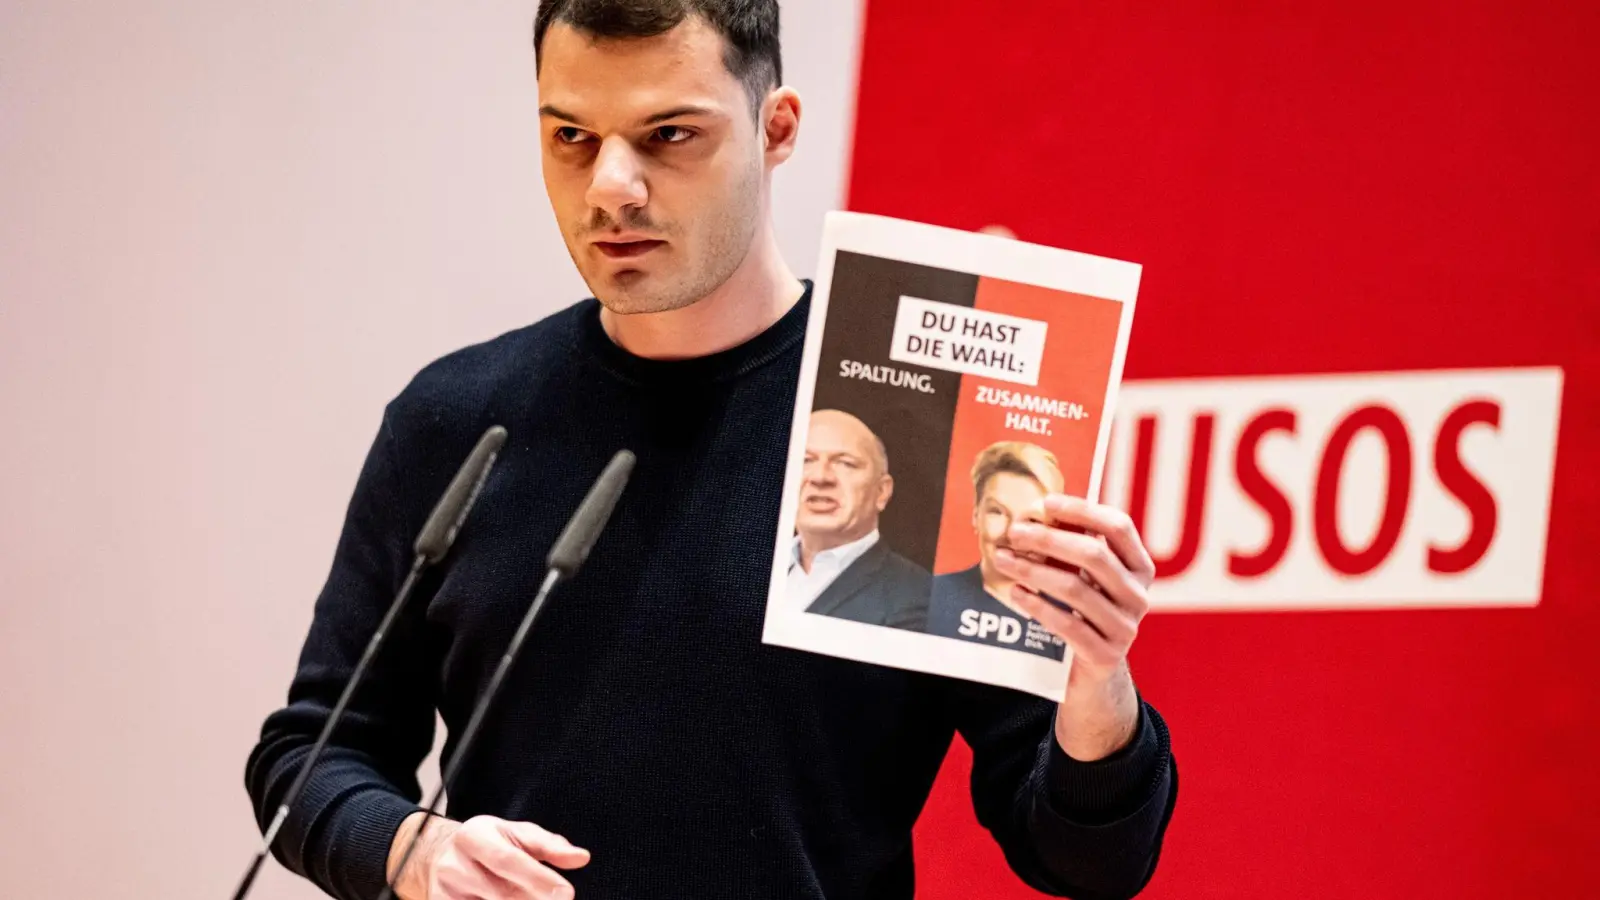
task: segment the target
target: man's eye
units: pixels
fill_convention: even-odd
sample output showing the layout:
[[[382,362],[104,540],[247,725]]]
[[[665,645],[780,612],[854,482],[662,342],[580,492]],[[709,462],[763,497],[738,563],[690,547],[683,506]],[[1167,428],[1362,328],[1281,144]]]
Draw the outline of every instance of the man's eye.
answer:
[[[657,140],[666,143],[681,143],[693,136],[693,132],[680,126],[669,126],[657,128],[654,135]]]
[[[556,142],[568,144],[578,143],[584,140],[586,137],[585,133],[580,129],[568,126],[557,128],[554,134]]]

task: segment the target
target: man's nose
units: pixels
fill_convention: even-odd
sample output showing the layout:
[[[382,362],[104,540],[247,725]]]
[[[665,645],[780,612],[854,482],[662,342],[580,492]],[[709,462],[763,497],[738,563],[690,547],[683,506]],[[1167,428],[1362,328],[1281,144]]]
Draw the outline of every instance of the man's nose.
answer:
[[[634,148],[620,136],[603,140],[594,163],[592,178],[586,197],[587,203],[592,207],[603,211],[619,226],[626,222],[629,210],[643,207],[648,200],[648,192],[643,175],[643,170]]]
[[[831,486],[836,480],[831,468],[826,465],[819,464],[806,467],[804,474],[804,479],[814,485],[824,487]]]

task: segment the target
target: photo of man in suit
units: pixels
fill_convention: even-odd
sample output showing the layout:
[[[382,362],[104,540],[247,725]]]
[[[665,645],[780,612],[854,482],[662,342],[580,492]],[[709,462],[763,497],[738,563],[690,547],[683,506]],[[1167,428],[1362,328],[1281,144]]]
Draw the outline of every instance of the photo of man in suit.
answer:
[[[974,495],[972,522],[978,545],[980,563],[967,569],[935,576],[929,606],[928,633],[1025,651],[1058,660],[1064,658],[1065,643],[1019,609],[1010,595],[1016,582],[1005,575],[995,563],[996,550],[1010,547],[1007,535],[1013,522],[1040,519],[1044,495],[1063,491],[1064,480],[1054,455],[1038,445],[1017,441],[1003,441],[988,446],[976,456],[971,472]]]
[[[901,629],[925,631],[931,573],[887,547],[878,532],[879,517],[894,495],[887,451],[881,439],[857,417],[839,410],[816,410],[809,420],[796,530],[786,584],[786,598],[811,613]]]

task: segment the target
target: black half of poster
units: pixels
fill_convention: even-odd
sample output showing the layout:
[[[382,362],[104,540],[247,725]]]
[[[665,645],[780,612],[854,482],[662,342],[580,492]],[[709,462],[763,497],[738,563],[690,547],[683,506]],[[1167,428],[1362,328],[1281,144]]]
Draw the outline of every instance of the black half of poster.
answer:
[[[979,277],[970,274],[842,251],[836,256],[812,410],[838,409],[855,415],[881,439],[886,448],[894,486],[893,497],[879,519],[880,539],[890,548],[931,571],[936,554],[950,444],[961,380],[961,374],[893,361],[890,356],[896,313],[901,296],[970,307],[974,305]]]

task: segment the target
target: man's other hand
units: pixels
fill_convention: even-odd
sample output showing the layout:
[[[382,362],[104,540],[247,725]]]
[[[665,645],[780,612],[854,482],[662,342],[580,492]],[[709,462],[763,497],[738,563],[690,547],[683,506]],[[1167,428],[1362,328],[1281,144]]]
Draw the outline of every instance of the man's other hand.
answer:
[[[1130,518],[1116,508],[1060,494],[1047,496],[1035,514],[1011,526],[1009,537],[1015,551],[996,554],[1001,571],[1017,580],[1011,596],[1020,608],[1066,642],[1073,653],[1066,694],[1059,707],[1055,727],[1058,743],[1069,757],[1086,762],[1102,759],[1125,747],[1137,733],[1140,709],[1127,658],[1149,605],[1148,592],[1156,574],[1155,566]]]
[[[1140,624],[1149,607],[1148,590],[1155,577],[1155,566],[1129,516],[1114,508],[1075,497],[1057,494],[1043,498],[1042,510],[1012,525],[1008,534],[1013,552],[1004,550],[996,555],[1000,570],[1017,580],[1011,598],[1027,613],[1066,642],[1073,651],[1073,675],[1102,681],[1115,678],[1123,669]]]
[[[555,870],[580,868],[589,862],[589,852],[534,824],[481,816],[459,823],[436,817],[432,818],[395,891],[402,900],[574,900],[574,887]],[[388,873],[391,880],[409,841],[425,817],[419,812],[406,819],[397,831],[389,853]]]

